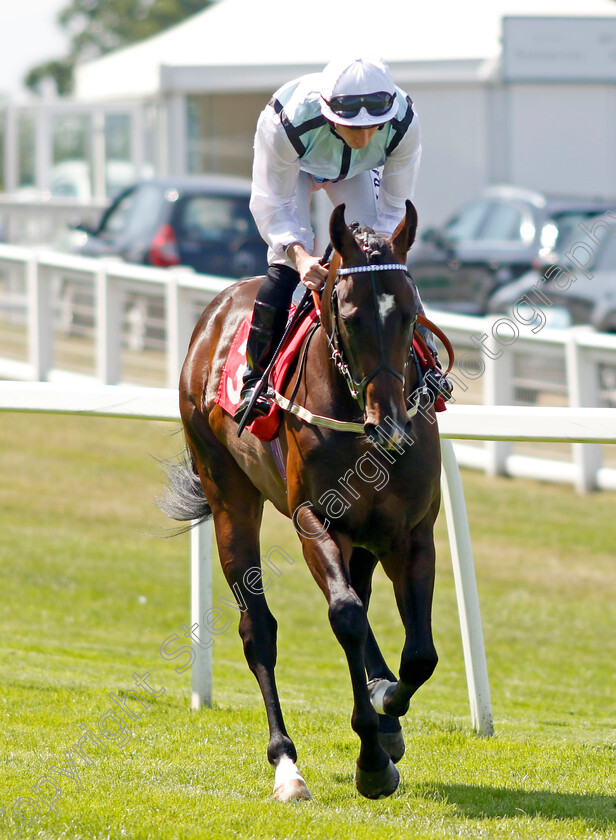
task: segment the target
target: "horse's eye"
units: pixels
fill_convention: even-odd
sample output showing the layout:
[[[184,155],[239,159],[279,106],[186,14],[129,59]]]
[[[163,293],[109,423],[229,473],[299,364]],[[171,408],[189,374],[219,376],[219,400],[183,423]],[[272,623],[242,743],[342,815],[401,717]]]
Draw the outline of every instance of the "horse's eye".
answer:
[[[344,326],[348,331],[354,331],[360,328],[360,315],[356,312],[340,313],[340,319]]]

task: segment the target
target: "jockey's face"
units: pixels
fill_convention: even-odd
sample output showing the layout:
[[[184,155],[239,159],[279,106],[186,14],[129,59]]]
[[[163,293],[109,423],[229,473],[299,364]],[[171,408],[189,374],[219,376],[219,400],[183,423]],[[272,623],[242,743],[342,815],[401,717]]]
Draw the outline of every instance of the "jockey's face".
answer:
[[[339,124],[335,124],[336,131],[339,135],[350,148],[358,150],[366,147],[371,141],[378,130],[379,126],[357,127],[344,126]]]

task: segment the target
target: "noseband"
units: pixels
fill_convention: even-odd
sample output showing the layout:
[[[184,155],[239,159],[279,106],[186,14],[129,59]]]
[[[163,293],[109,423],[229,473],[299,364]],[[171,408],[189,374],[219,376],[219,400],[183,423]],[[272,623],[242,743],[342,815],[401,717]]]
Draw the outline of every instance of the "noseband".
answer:
[[[379,365],[359,382],[354,378],[344,352],[340,334],[338,310],[337,279],[334,283],[331,295],[332,319],[332,334],[327,336],[332,359],[337,368],[346,381],[351,395],[358,403],[361,410],[365,410],[365,394],[368,384],[382,371],[390,373],[404,384],[406,365],[403,372],[395,370],[386,359],[383,330],[383,326],[378,315],[378,299],[377,295],[375,273],[381,271],[402,270],[408,277],[408,270],[404,264],[372,264],[337,269],[337,277],[359,273],[366,273],[370,274],[379,349]]]

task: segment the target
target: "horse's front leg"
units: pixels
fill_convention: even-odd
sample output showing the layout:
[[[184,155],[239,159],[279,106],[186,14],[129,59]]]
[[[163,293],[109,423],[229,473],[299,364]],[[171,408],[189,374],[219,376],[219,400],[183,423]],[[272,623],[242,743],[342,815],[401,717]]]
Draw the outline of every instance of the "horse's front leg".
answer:
[[[302,536],[303,551],[312,574],[327,598],[330,624],[346,655],[351,679],[354,701],[351,723],[361,742],[355,778],[357,788],[361,794],[369,798],[378,798],[391,795],[399,785],[399,773],[378,739],[379,720],[371,702],[365,676],[364,657],[369,628],[365,607],[355,591],[345,570],[344,560],[350,558],[352,548],[348,540],[338,534],[338,542],[322,530],[321,523],[312,512],[303,507],[299,513],[297,521],[302,534],[316,534],[320,529],[323,534],[312,539]]]
[[[352,553],[349,568],[351,584],[361,600],[367,613],[372,589],[372,577],[378,561],[375,555],[364,548],[355,547]],[[383,714],[379,714],[379,730],[378,735],[379,741],[394,763],[399,763],[405,752],[405,743],[399,719]],[[388,683],[395,682],[395,676],[387,664],[383,656],[369,623],[365,651],[365,666],[370,684],[374,685],[378,681],[384,680]]]
[[[407,713],[411,697],[431,676],[438,661],[432,633],[432,608],[435,568],[435,552],[433,534],[434,515],[430,514],[412,530],[408,544],[400,553],[393,553],[381,558],[382,565],[393,583],[397,604],[405,629],[405,641],[402,653],[398,681],[380,680],[374,681],[370,688],[372,703],[377,711],[396,718]]]

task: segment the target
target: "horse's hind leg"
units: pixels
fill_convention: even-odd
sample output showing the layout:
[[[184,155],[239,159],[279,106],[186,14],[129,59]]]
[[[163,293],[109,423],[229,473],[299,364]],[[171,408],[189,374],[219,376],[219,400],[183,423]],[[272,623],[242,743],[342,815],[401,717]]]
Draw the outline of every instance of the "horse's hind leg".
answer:
[[[305,783],[296,766],[297,752],[284,724],[275,678],[277,623],[267,604],[264,592],[258,591],[263,588],[263,583],[254,570],[261,568],[258,545],[258,538],[253,517],[248,517],[246,509],[232,511],[227,508],[213,512],[219,552],[227,582],[234,592],[239,593],[241,614],[239,632],[243,642],[244,653],[250,669],[257,679],[265,705],[269,729],[268,760],[276,769],[273,797],[281,802],[293,799],[311,799]]]
[[[265,705],[269,729],[268,760],[275,768],[274,798],[280,801],[311,798],[305,783],[296,766],[297,756],[295,747],[285,728],[275,680],[277,623],[267,604],[261,579],[255,570],[261,568],[259,552],[259,533],[263,509],[263,498],[224,448],[213,441],[207,455],[207,466],[202,459],[195,458],[201,477],[204,491],[212,509],[219,555],[226,579],[236,598],[241,614],[239,629],[247,662],[259,685]]]
[[[362,547],[354,547],[349,566],[351,584],[363,603],[367,613],[372,589],[372,577],[378,561],[375,555]],[[394,763],[398,763],[404,755],[405,745],[401,727],[398,719],[384,714],[379,714],[378,740]],[[389,682],[395,681],[395,676],[388,666],[379,647],[369,622],[366,643],[364,660],[369,683],[375,680],[383,679]]]

